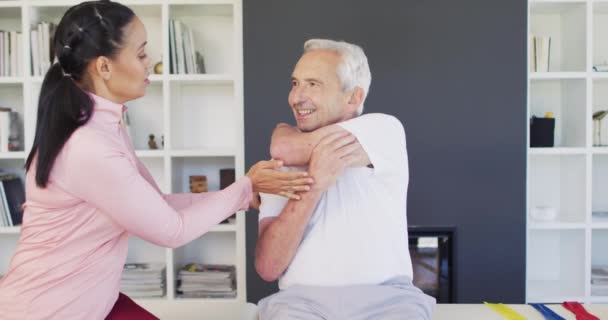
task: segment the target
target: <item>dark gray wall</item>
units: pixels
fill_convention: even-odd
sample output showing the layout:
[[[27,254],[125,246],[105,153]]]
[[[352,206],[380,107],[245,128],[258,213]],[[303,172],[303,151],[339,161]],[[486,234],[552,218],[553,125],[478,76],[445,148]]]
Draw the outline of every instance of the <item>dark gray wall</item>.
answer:
[[[457,227],[456,259],[457,301],[471,303],[485,300],[519,303],[525,300],[525,234],[526,62],[526,0],[411,0],[407,1],[323,0],[296,1],[274,0],[246,0],[244,4],[245,106],[246,162],[248,167],[258,160],[268,158],[268,142],[273,126],[280,121],[293,122],[287,103],[292,68],[300,55],[303,42],[312,36],[341,39],[362,45],[368,56],[373,79],[366,105],[366,112],[381,112],[395,115],[404,123],[407,137],[410,166],[410,181],[408,211],[409,225],[451,225]],[[276,290],[276,285],[264,283],[253,269],[255,243],[257,236],[257,213],[251,212],[247,217],[248,300],[254,302]]]

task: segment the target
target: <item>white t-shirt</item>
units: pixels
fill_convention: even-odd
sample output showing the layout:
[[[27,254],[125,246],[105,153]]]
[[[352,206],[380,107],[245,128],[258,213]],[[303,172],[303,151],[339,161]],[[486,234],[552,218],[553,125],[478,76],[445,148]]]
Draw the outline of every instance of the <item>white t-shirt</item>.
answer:
[[[379,284],[391,278],[405,275],[412,279],[412,268],[408,248],[406,205],[408,181],[408,163],[404,130],[399,120],[392,116],[381,114],[367,114],[338,124],[356,137],[370,158],[373,168],[348,168],[322,196],[309,222],[298,250],[291,263],[279,280],[279,288],[285,289],[293,285],[338,286],[361,284]],[[287,202],[286,198],[262,193],[259,219],[278,216]]]

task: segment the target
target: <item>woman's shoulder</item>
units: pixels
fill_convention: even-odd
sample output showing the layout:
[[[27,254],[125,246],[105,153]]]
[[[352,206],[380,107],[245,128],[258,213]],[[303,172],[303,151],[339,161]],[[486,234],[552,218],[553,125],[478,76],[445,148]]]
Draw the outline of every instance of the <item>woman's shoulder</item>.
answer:
[[[74,131],[70,138],[67,141],[62,151],[65,154],[69,154],[73,156],[80,155],[88,157],[92,155],[99,155],[114,151],[117,147],[116,139],[106,131],[100,129],[93,126],[89,126],[85,125],[80,127]]]

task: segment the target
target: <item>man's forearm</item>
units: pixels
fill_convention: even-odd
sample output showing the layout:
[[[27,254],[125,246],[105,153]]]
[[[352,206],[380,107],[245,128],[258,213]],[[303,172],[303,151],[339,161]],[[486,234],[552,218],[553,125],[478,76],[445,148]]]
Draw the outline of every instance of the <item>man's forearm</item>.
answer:
[[[271,142],[270,152],[273,159],[282,160],[287,166],[302,166],[307,165],[310,160],[311,155],[314,148],[322,138],[329,134],[343,130],[342,128],[336,125],[332,125],[321,128],[311,132],[302,132],[297,129],[286,124],[279,124],[273,132]]]
[[[289,201],[279,216],[272,221],[262,232],[257,240],[255,266],[257,271],[264,280],[269,281],[275,281],[286,269],[295,255],[300,244],[305,230],[320,198],[322,193],[318,191],[311,191],[306,193],[302,194],[302,199],[298,201]]]

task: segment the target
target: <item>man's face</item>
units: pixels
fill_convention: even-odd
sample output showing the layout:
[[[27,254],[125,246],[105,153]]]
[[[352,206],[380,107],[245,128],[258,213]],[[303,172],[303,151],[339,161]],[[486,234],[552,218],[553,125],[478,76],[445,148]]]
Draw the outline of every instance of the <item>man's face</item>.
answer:
[[[288,97],[288,102],[293,112],[299,129],[305,132],[313,131],[319,128],[345,120],[353,116],[347,109],[348,96],[342,89],[342,85],[337,74],[337,68],[341,61],[340,55],[336,52],[325,50],[314,50],[304,54],[297,63],[292,74],[292,88]]]

